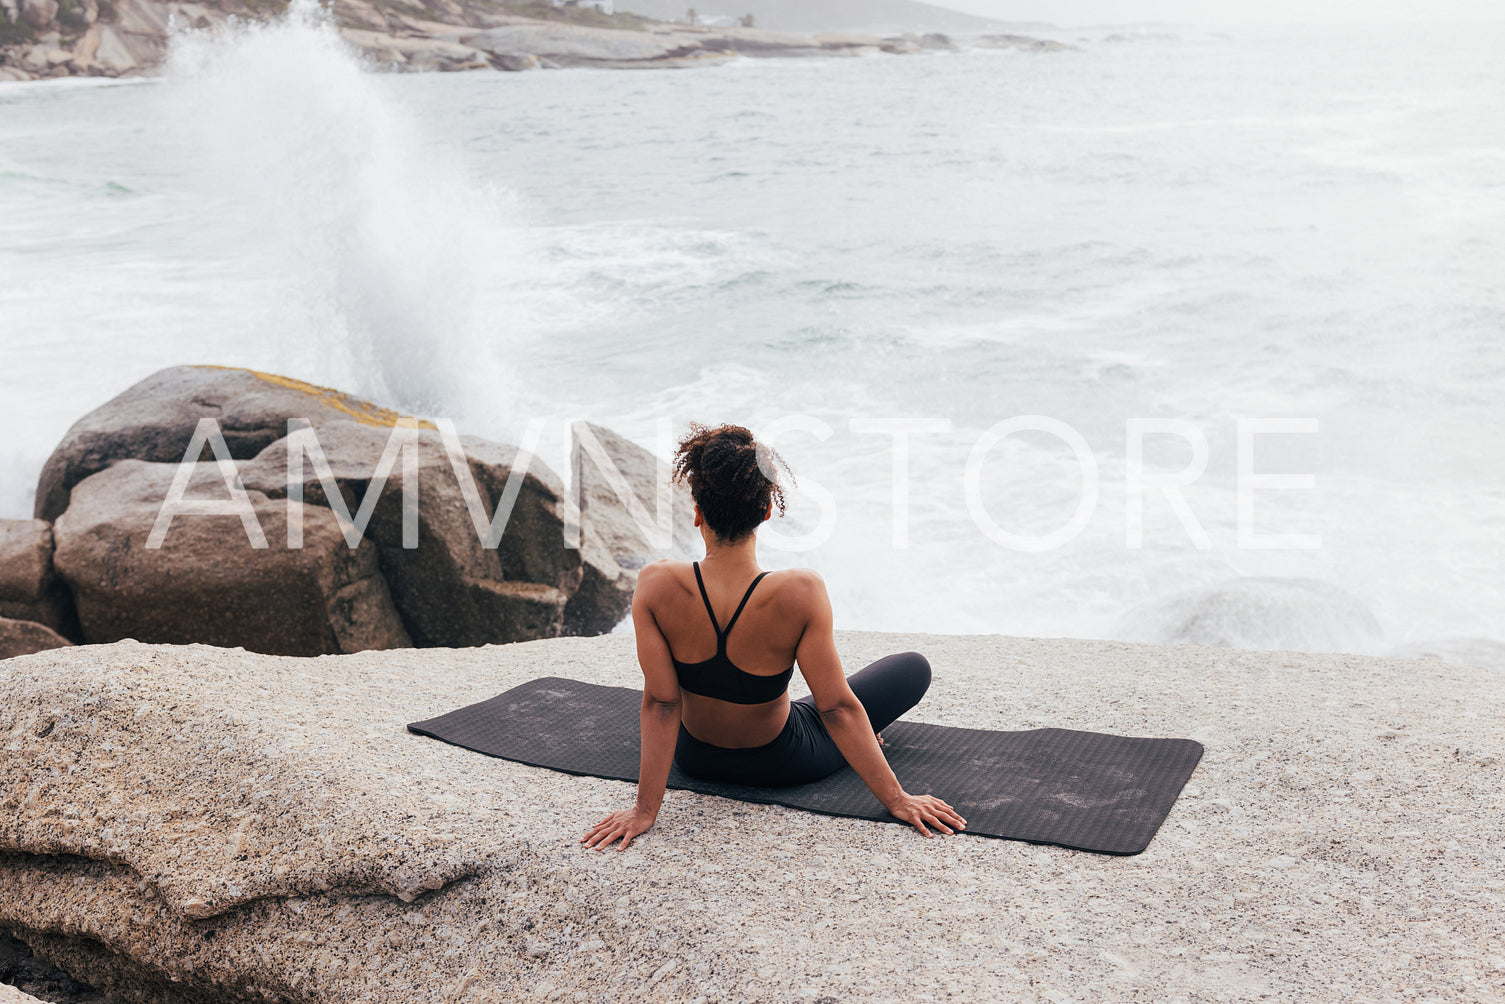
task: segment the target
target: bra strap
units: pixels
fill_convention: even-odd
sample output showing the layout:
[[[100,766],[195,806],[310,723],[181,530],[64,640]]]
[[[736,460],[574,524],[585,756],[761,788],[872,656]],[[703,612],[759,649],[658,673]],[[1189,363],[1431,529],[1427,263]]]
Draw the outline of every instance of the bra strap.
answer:
[[[761,579],[769,573],[765,571],[759,574],[753,581],[748,588],[741,602],[726,626],[725,630],[721,632],[724,647],[724,638],[730,631]]]
[[[694,562],[693,566],[699,590],[711,620],[718,639],[718,649],[721,643],[723,633],[717,621],[702,578],[698,562]]]

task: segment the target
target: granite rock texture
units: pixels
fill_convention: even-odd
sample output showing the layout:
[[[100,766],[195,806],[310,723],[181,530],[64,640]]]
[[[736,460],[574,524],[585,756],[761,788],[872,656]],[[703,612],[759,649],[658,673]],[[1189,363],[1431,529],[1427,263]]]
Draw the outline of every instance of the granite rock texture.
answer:
[[[126,1000],[338,1002],[943,1000],[1500,1000],[1505,991],[1502,762],[1505,696],[1498,673],[1435,661],[1077,640],[837,632],[848,673],[885,654],[913,648],[929,656],[936,679],[910,719],[1003,730],[1050,726],[1199,739],[1208,752],[1147,852],[1119,858],[963,835],[925,840],[909,828],[670,791],[656,825],[626,852],[584,850],[578,838],[609,811],[631,805],[634,787],[491,759],[405,732],[404,726],[547,674],[631,687],[640,681],[629,634],[452,650],[416,649],[299,659],[212,648],[118,642],[26,656],[0,664],[0,923],[71,974]]]

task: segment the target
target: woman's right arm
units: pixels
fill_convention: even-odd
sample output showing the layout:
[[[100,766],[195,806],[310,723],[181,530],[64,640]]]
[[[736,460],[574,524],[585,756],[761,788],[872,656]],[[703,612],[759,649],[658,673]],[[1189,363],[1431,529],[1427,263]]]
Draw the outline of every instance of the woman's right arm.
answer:
[[[799,601],[808,618],[796,651],[796,659],[825,726],[842,755],[891,814],[915,826],[926,837],[932,836],[926,824],[949,834],[965,827],[965,820],[943,801],[930,795],[911,795],[903,789],[883,754],[865,709],[847,682],[834,641],[834,615],[822,578],[812,570],[800,570]]]

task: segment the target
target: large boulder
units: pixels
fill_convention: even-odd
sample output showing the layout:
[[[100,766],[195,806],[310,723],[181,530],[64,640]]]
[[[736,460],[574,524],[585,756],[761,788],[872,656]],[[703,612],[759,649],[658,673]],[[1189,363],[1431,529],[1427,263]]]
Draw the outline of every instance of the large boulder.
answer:
[[[140,381],[74,423],[44,465],[37,488],[34,513],[37,519],[54,520],[68,507],[69,494],[74,485],[117,460],[128,458],[163,463],[181,462],[201,417],[215,417],[233,459],[250,459],[274,441],[287,435],[288,418],[308,418],[316,427],[324,422],[350,420],[385,429],[406,416],[339,391],[273,374],[239,368],[207,365],[186,365],[164,369]],[[98,54],[102,60],[108,54],[102,44]],[[210,457],[207,449],[195,460]]]
[[[703,553],[703,541],[693,523],[693,499],[686,485],[670,482],[667,466],[648,450],[606,428],[589,422],[576,425],[571,454],[572,476],[578,499],[584,576],[565,610],[565,630],[567,634],[588,635],[608,632],[628,614],[639,568],[658,558],[693,559]],[[664,484],[670,485],[671,539],[667,546],[657,546],[613,483],[609,467],[615,470],[650,520],[657,518],[659,487]],[[581,440],[582,426],[602,449],[606,467]]]
[[[0,660],[68,646],[73,644],[43,624],[0,616]]]
[[[1206,745],[1204,759],[1145,853],[1126,858],[961,834],[926,840],[907,827],[670,790],[652,828],[623,852],[583,849],[578,838],[610,811],[631,806],[636,786],[494,759],[408,733],[404,727],[545,675],[640,688],[632,637],[625,634],[459,650],[408,650],[300,660],[201,646],[83,645],[0,664],[0,922],[48,960],[121,1001],[340,1004],[761,1001],[1026,1000],[1495,1000],[1500,969],[1501,747],[1505,742],[1505,693],[1495,672],[1428,661],[991,636],[900,635],[841,631],[835,643],[847,667],[911,648],[928,656],[936,677],[910,719],[972,729],[1071,728],[1135,736],[1192,736]]]
[[[303,547],[287,548],[288,504],[252,490],[245,495],[267,544],[255,547],[239,515],[176,515],[158,549],[146,547],[179,465],[124,459],[74,485],[68,510],[54,523],[56,571],[72,589],[84,638],[93,643],[129,638],[152,642],[203,643],[267,653],[306,656],[411,645],[377,566],[376,546],[364,540],[354,550],[348,546],[333,514],[320,506],[302,506]],[[215,462],[194,463],[184,498],[229,499],[230,493]]]
[[[518,464],[519,448],[469,436],[458,437],[480,511],[481,530],[437,428],[336,391],[267,373],[211,366],[183,366],[157,372],[76,423],[47,463],[38,490],[37,511],[71,516],[70,575],[55,583],[47,597],[0,609],[0,615],[42,621],[71,639],[94,641],[123,637],[243,645],[259,651],[325,652],[405,644],[457,647],[610,631],[627,614],[639,567],[658,556],[694,557],[701,549],[687,489],[674,488],[674,547],[655,550],[594,458],[575,453],[582,516],[579,547],[566,546],[567,499],[560,479],[534,456],[512,490],[511,510],[497,542],[485,538]],[[266,532],[276,551],[286,551],[282,503],[288,496],[289,419],[308,419],[349,516],[356,517],[396,426],[410,426],[416,439],[416,538],[404,539],[404,463],[394,464],[363,529],[378,575],[363,566],[354,579],[319,579],[318,590],[343,590],[365,581],[360,595],[376,603],[369,582],[382,581],[381,610],[389,597],[401,626],[360,605],[367,629],[357,630],[335,611],[335,640],[321,634],[315,602],[278,642],[252,643],[252,621],[230,617],[211,634],[191,634],[191,621],[159,609],[146,617],[149,597],[125,579],[139,569],[152,582],[169,572],[148,568],[162,553],[140,551],[177,464],[181,463],[201,419],[214,416],[257,513],[276,513]],[[600,426],[589,427],[638,500],[652,513],[662,472],[651,453]],[[171,573],[187,582],[204,573],[227,585],[249,559],[268,577],[279,558],[248,552],[228,563],[207,536],[186,545],[173,558]],[[73,513],[68,499],[82,482],[127,460],[142,462],[128,478],[100,481],[87,513]],[[339,525],[312,466],[305,463],[303,504],[317,512],[325,528]],[[201,452],[194,478],[208,479],[209,497],[228,498],[215,466]],[[233,517],[219,519],[229,552],[245,551]],[[36,574],[17,570],[15,592],[35,593]],[[42,544],[44,521],[27,528],[32,553]],[[96,540],[123,534],[131,543],[114,552]],[[75,620],[70,585],[88,614]],[[99,585],[103,566],[110,567],[111,586]],[[216,567],[193,571],[198,560]]]
[[[469,646],[559,635],[566,601],[580,579],[580,557],[564,549],[559,494],[551,472],[534,458],[496,549],[481,537],[439,432],[414,429],[417,470],[416,546],[406,546],[403,520],[405,480],[402,460],[395,463],[375,502],[365,534],[376,546],[380,568],[410,637],[418,646]],[[343,420],[314,429],[349,516],[357,516],[392,431]],[[460,441],[488,527],[504,490],[517,450],[465,436]],[[288,443],[285,438],[268,446],[240,470],[245,486],[274,499],[288,497]],[[303,501],[324,507],[331,504],[311,465],[305,460]]]

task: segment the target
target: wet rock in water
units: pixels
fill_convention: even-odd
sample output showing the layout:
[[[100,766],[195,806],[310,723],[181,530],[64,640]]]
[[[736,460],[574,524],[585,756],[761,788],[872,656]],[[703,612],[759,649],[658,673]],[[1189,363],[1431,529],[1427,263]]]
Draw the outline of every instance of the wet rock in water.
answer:
[[[166,368],[147,377],[75,422],[45,463],[36,492],[35,518],[54,521],[68,506],[69,493],[77,482],[125,458],[164,463],[181,462],[201,418],[215,417],[232,459],[250,459],[271,443],[288,435],[288,418],[307,418],[316,427],[328,421],[356,421],[373,427],[389,428],[406,416],[342,392],[274,374],[233,367],[189,365]],[[98,58],[106,58],[103,40]],[[209,457],[207,449],[195,460]]]
[[[900,36],[891,36],[883,38],[880,47],[883,52],[894,54],[916,54],[928,51],[919,44],[918,38],[912,35],[902,35]]]
[[[1160,597],[1135,606],[1120,618],[1111,634],[1115,639],[1160,644],[1192,644],[1264,650],[1285,649],[1308,651],[1370,651],[1383,636],[1379,624],[1363,601],[1342,589],[1313,578],[1245,577]]]
[[[734,52],[750,57],[800,57],[821,55],[826,53],[821,44],[810,37],[747,27],[725,27],[698,34],[699,44],[709,49]]]
[[[978,37],[971,44],[976,48],[1010,49],[1032,52],[1080,51],[1079,47],[1053,40],[1010,34],[991,34]]]
[[[512,58],[521,53],[530,54],[558,66],[581,66],[662,60],[699,47],[693,43],[687,45],[675,36],[666,37],[646,32],[545,23],[504,25],[461,38],[463,45]]]
[[[860,54],[881,51],[884,40],[878,36],[849,32],[829,31],[812,35],[812,40],[827,52],[845,55],[850,54]]]
[[[288,504],[252,490],[244,495],[251,526],[234,514],[174,515],[158,549],[147,545],[180,465],[122,460],[74,485],[68,510],[54,523],[56,572],[71,588],[85,640],[96,643],[128,638],[155,642],[202,643],[275,654],[312,655],[411,645],[377,567],[376,546],[367,540],[350,549],[332,513],[318,506],[302,505],[302,547],[287,547]],[[230,500],[230,493],[216,462],[195,463],[183,498]],[[265,546],[254,546],[252,526]]]
[[[542,64],[538,57],[532,53],[499,51],[490,53],[490,62],[497,69],[510,72],[518,72],[542,68]]]
[[[397,63],[405,70],[451,70],[459,68],[484,68],[490,65],[485,55],[475,48],[444,38],[402,36],[356,28],[343,28],[340,34],[346,41],[386,63]]]

